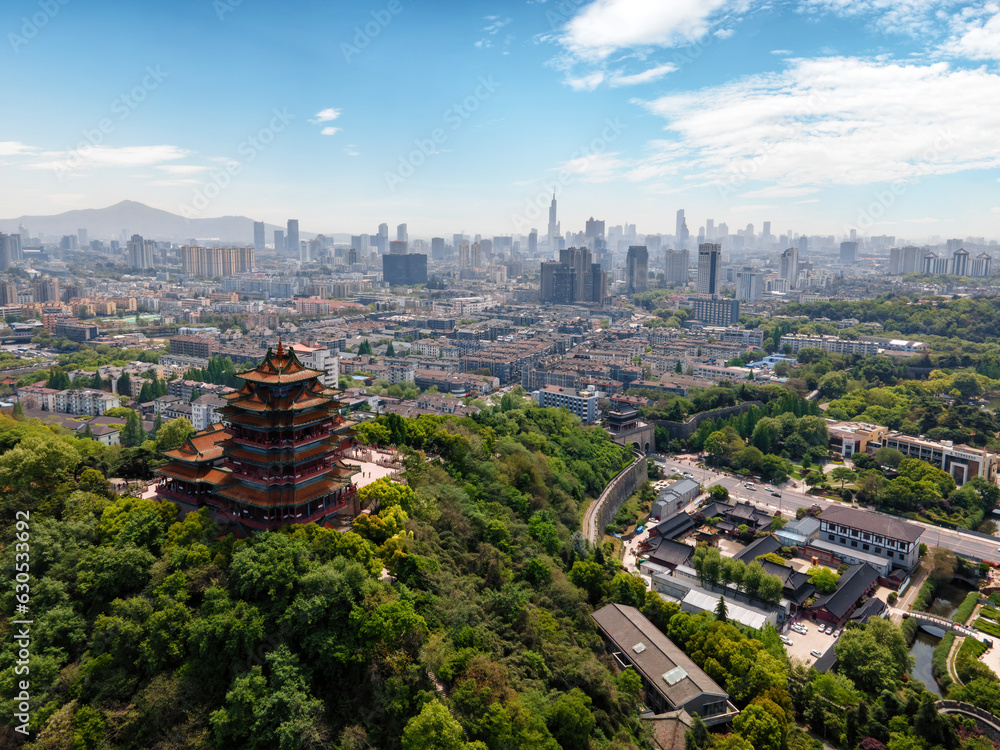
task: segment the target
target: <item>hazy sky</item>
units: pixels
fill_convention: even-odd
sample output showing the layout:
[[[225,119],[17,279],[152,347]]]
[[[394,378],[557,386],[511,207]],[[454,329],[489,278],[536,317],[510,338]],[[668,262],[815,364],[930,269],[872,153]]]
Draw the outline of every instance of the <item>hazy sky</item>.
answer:
[[[277,3],[260,0],[175,0],[157,3],[7,0],[0,5],[0,82],[5,112],[0,140],[0,215],[7,217],[106,206],[128,198],[188,216],[246,215],[278,224],[297,216],[304,231],[373,233],[380,221],[409,223],[411,236],[509,233],[545,227],[549,193],[558,192],[563,230],[578,230],[591,213],[611,224],[636,223],[640,232],[673,232],[675,211],[685,207],[692,234],[710,217],[734,230],[770,219],[773,232],[842,233],[849,230],[909,237],[998,236],[1000,157],[1000,10],[995,2],[971,4],[941,0],[804,0],[786,3],[757,0],[533,0],[510,2],[405,0]]]

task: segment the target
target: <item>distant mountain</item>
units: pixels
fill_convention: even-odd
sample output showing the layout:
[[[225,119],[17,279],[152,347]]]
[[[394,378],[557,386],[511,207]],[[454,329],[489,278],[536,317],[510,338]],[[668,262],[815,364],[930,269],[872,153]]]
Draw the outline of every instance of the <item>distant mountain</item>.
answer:
[[[187,242],[192,239],[200,241],[221,241],[244,245],[253,244],[253,219],[241,216],[190,219],[134,201],[126,200],[106,208],[74,210],[50,216],[25,216],[9,219],[0,219],[0,232],[8,233],[17,231],[22,224],[32,235],[53,242],[64,235],[75,234],[79,228],[87,228],[90,239],[108,239],[113,235],[119,238],[123,230],[130,236],[137,233],[147,239],[178,242]],[[266,238],[268,243],[272,242],[274,229],[285,230],[283,226],[266,224]],[[315,233],[300,232],[300,239],[315,238]]]

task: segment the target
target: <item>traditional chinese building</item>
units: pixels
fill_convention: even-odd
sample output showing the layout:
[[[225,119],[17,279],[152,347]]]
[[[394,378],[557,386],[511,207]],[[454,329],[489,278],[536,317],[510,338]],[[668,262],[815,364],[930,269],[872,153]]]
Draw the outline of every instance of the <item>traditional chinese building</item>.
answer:
[[[353,444],[352,424],[341,417],[334,391],[319,382],[324,373],[304,367],[292,350],[285,350],[280,341],[276,353],[269,350],[262,364],[239,375],[245,382],[238,391],[226,395],[227,405],[222,409],[223,423],[191,436],[183,446],[166,454],[171,461],[156,471],[163,478],[159,491],[161,497],[196,507],[210,506],[219,521],[236,521],[253,530],[270,530],[294,523],[323,522],[333,516],[355,517],[359,511],[356,489],[350,478],[357,471],[342,461],[343,452]]]

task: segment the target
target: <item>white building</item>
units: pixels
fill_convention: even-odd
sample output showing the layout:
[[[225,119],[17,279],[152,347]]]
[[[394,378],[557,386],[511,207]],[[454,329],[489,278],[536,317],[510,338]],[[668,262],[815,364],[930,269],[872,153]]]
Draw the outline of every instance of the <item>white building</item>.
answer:
[[[227,401],[214,394],[207,394],[199,397],[190,403],[192,425],[196,431],[202,431],[212,425],[222,421],[221,409],[226,405]]]
[[[590,424],[596,421],[598,416],[598,397],[595,391],[590,390],[578,391],[574,389],[551,385],[547,385],[533,393],[540,406],[566,408],[581,419],[585,424]]]
[[[327,387],[336,388],[339,380],[339,360],[336,352],[332,352],[326,347],[315,347],[302,344],[294,344],[290,348],[294,350],[299,359],[306,367],[326,373],[319,378],[320,382]]]

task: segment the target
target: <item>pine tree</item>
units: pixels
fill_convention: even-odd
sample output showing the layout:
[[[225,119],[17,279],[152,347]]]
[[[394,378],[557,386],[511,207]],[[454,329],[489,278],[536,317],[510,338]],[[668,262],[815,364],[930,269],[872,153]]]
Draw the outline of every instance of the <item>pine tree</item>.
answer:
[[[682,368],[681,361],[678,359],[675,366],[674,371],[675,373],[680,374],[682,373]]]
[[[386,357],[394,357],[396,356],[392,341],[390,341],[387,348],[386,353]]]
[[[128,373],[124,372],[117,381],[117,393],[127,397],[131,397],[131,379]]]
[[[104,385],[104,381],[101,379],[100,372],[96,371],[94,374],[91,384],[91,387],[98,390],[103,390]]]
[[[161,414],[157,413],[153,423],[153,427],[151,437],[155,437],[158,433],[163,424]]]
[[[15,402],[12,410],[12,416],[15,420],[20,421],[24,421],[26,417],[25,416],[22,405],[20,401]]]
[[[728,612],[724,597],[720,595],[718,603],[714,611],[716,621],[727,622],[728,618]]]
[[[90,422],[87,422],[83,433],[83,437],[91,439],[94,439],[94,436]]]

